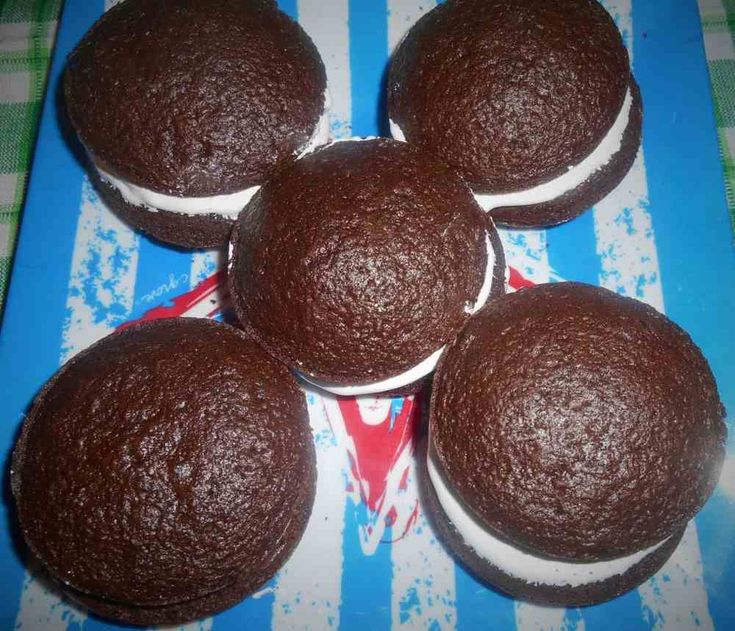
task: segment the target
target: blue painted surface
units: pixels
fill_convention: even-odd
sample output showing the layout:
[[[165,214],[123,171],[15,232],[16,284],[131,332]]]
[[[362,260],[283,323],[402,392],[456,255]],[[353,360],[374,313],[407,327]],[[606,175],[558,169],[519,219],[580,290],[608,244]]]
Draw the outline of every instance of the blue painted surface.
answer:
[[[455,572],[456,587],[457,631],[471,631],[475,629],[515,629],[514,601],[510,598],[486,587],[458,565]]]
[[[592,212],[588,211],[576,218],[575,220],[547,230],[547,239],[550,267],[562,278],[566,280],[597,284],[601,268],[600,259],[596,252],[596,242],[594,230],[594,220]]]
[[[605,631],[611,629],[623,629],[627,631],[642,631],[649,628],[649,624],[644,619],[641,613],[641,600],[638,592],[634,590],[623,596],[603,605],[585,608],[581,610],[585,625],[585,631]]]
[[[387,41],[386,0],[349,0],[351,89],[352,97],[352,133],[356,136],[378,136],[384,122],[380,117],[380,106],[383,95],[383,79],[387,61]]]
[[[295,20],[298,20],[298,13],[297,0],[278,0],[278,5],[281,10]]]
[[[81,37],[101,9],[91,3],[79,3],[78,10],[66,11],[61,20],[57,41],[57,52],[51,65],[49,87],[40,120],[39,142],[42,149],[35,154],[11,283],[0,333],[0,400],[3,406],[0,421],[0,462],[2,466],[2,507],[0,514],[0,624],[4,628],[13,628],[22,585],[23,567],[19,562],[8,528],[11,517],[9,490],[7,477],[10,453],[23,414],[37,390],[58,367],[61,333],[65,310],[67,285],[81,189],[82,169],[70,152],[57,122],[57,110],[54,103],[66,54]]]
[[[391,584],[390,579],[392,572],[390,544],[380,543],[374,555],[368,556],[364,555],[358,537],[358,526],[366,523],[367,517],[364,503],[357,506],[349,499],[345,508],[344,538],[342,543],[344,556],[342,582],[342,601],[340,609],[340,629],[370,629],[376,631],[389,629],[391,624]],[[391,537],[391,529],[386,529],[384,538],[389,541]]]
[[[724,404],[729,411],[729,454],[735,453],[735,427],[732,422],[735,406],[735,259],[717,149],[713,111],[695,1],[661,0],[655,3],[640,1],[634,4],[636,73],[644,89],[644,134],[651,209],[657,240],[667,314],[687,331],[702,349],[714,372]],[[720,493],[697,517],[710,612],[717,628],[733,628],[735,583],[735,504]]]
[[[221,613],[212,620],[212,631],[241,631],[245,629],[265,629],[270,628],[274,597],[272,589],[273,585],[272,579],[260,592],[257,598],[249,598],[232,608]]]
[[[635,72],[643,89],[645,109],[644,135],[650,200],[668,315],[690,332],[712,364],[727,408],[735,411],[735,258],[725,206],[707,78],[695,0],[636,0],[634,7]],[[102,1],[67,0],[51,72],[51,87],[41,121],[40,137],[0,342],[0,399],[4,402],[0,428],[0,451],[6,458],[24,410],[39,387],[58,365],[72,249],[83,174],[59,131],[53,97],[66,54],[101,11]],[[349,0],[354,134],[372,136],[379,132],[380,87],[387,59],[386,1]],[[390,545],[382,545],[374,557],[364,557],[357,540],[358,515],[349,501],[346,510],[341,628],[387,628],[390,624]],[[735,561],[733,554],[735,507],[732,500],[719,492],[697,518],[711,615],[719,629],[735,627]],[[551,265],[565,278],[595,282],[601,266],[595,250],[592,214],[549,232]],[[189,272],[190,256],[142,238],[140,247],[134,317],[153,305],[142,298],[169,282],[172,291],[163,291],[161,302],[177,294]],[[487,589],[457,569],[457,618],[459,628],[514,628],[514,602]],[[639,595],[634,592],[605,605],[567,613],[568,628],[576,628],[582,615],[587,630],[646,627]],[[22,585],[23,568],[13,550],[8,533],[6,491],[0,530],[0,629],[13,628]],[[214,629],[264,628],[269,626],[274,596],[266,592],[261,598],[249,600],[215,618]],[[282,0],[280,4],[292,17],[297,15],[296,0]],[[85,623],[85,629],[110,628],[94,617]],[[406,609],[414,606],[408,594]]]
[[[109,630],[111,625],[106,621],[95,616],[90,616],[84,623],[83,625],[76,625],[79,631],[101,631]],[[125,625],[120,624],[114,625],[116,629],[120,630],[125,629],[132,630],[140,628],[129,625]]]

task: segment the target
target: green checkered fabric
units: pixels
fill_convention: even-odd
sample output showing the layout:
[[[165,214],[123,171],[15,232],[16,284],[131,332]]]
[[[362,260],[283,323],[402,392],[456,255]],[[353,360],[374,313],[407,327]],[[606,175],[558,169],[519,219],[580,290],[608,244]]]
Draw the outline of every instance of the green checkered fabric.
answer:
[[[699,5],[711,83],[715,105],[715,111],[726,192],[731,219],[735,231],[735,0],[699,0]]]
[[[25,191],[27,170],[32,152],[57,20],[62,0],[0,0],[0,306],[4,300],[20,213]]]
[[[0,307],[4,298],[20,211],[25,191],[26,176],[36,131],[38,117],[58,14],[63,0],[0,0]],[[701,14],[716,110],[717,121],[729,208],[735,228],[735,0],[698,0]]]

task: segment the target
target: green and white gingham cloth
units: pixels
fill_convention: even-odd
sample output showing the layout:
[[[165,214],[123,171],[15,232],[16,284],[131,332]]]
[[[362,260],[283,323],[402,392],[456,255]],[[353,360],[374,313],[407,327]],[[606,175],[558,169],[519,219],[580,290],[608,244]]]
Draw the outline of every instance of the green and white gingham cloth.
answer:
[[[12,256],[25,190],[28,169],[35,139],[37,125],[55,33],[57,20],[62,0],[0,0],[0,308],[3,302],[12,261]]]
[[[735,229],[735,0],[699,0],[699,5],[714,102],[727,200],[734,231]]]
[[[4,299],[29,166],[57,20],[62,0],[0,0],[0,309]],[[735,0],[698,0],[700,9],[715,106],[728,203],[735,227]]]

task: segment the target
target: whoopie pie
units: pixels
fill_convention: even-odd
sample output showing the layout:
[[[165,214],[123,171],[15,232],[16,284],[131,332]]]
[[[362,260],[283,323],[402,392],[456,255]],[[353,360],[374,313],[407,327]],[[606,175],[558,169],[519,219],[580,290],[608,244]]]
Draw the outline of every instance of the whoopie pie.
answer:
[[[329,128],[326,110],[326,74],[318,51],[305,31],[270,0],[125,0],[108,11],[90,29],[69,57],[64,83],[67,112],[91,161],[92,178],[106,203],[131,225],[165,242],[186,247],[211,247],[226,244],[234,218],[261,184],[277,169],[306,149],[328,140]]]
[[[451,341],[472,313],[491,297],[504,293],[504,259],[499,238],[490,218],[477,205],[468,186],[453,170],[414,146],[388,139],[337,142],[296,160],[266,183],[239,217],[232,234],[229,279],[234,308],[243,326],[267,349],[311,382],[339,395],[356,395],[397,391],[413,392],[434,368],[444,346]]]
[[[558,283],[527,289],[491,302],[470,321],[442,357],[434,379],[425,470],[421,480],[425,505],[440,536],[470,571],[489,584],[520,599],[555,605],[587,605],[607,600],[634,588],[656,572],[672,554],[686,527],[711,494],[720,476],[726,436],[725,414],[709,364],[685,332],[650,306],[597,287],[574,283]]]
[[[555,225],[570,219],[601,200],[618,185],[633,164],[640,143],[642,116],[640,92],[631,72],[628,55],[613,19],[596,0],[449,0],[433,9],[413,26],[394,54],[388,80],[388,107],[393,136],[430,150],[459,171],[468,180],[481,206],[490,213],[498,224],[520,227]]]
[[[316,473],[315,456],[304,397],[291,373],[239,329],[207,320],[181,318],[140,324],[106,337],[66,363],[39,393],[24,423],[12,460],[11,483],[21,530],[32,553],[66,595],[101,616],[137,625],[172,624],[203,617],[234,605],[263,584],[284,564],[303,534],[314,501]]]

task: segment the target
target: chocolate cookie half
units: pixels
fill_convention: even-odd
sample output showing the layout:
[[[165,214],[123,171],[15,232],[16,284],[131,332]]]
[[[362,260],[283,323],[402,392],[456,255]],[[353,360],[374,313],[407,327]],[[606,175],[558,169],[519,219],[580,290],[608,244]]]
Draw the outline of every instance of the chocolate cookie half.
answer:
[[[317,49],[303,29],[268,0],[128,0],[113,7],[89,30],[69,58],[64,82],[67,112],[90,158],[102,197],[111,208],[136,227],[163,241],[186,247],[210,247],[226,243],[233,220],[263,182],[284,163],[328,139],[329,128],[326,110],[326,74]]]
[[[232,236],[229,281],[234,307],[244,327],[275,355],[312,382],[336,394],[355,395],[417,388],[417,383],[432,372],[445,344],[451,341],[472,312],[484,304],[489,297],[504,293],[504,259],[499,239],[491,220],[477,206],[467,185],[449,168],[412,146],[391,139],[337,142],[302,158],[282,170],[261,189],[238,219]]]
[[[480,204],[499,224],[522,227],[554,225],[573,218],[611,192],[632,166],[640,144],[642,117],[640,92],[631,74],[627,52],[611,16],[594,0],[574,0],[552,3],[541,0],[450,0],[434,8],[413,26],[394,54],[388,79],[388,106],[393,136],[431,151],[458,170],[470,184]]]
[[[237,602],[270,578],[284,564],[305,529],[315,495],[315,457],[303,395],[287,368],[273,359],[242,331],[207,320],[175,319],[142,324],[111,335],[69,360],[40,392],[25,422],[13,456],[11,483],[22,532],[33,554],[70,595],[100,615],[135,624],[175,623],[212,614]]]
[[[427,507],[448,544],[476,575],[519,598],[560,605],[589,604],[606,600],[635,587],[657,570],[673,551],[686,526],[715,488],[723,461],[726,432],[723,409],[709,365],[686,333],[651,307],[600,288],[574,283],[561,283],[524,290],[488,304],[466,326],[445,353],[436,371],[430,413],[428,454],[423,482]]]

